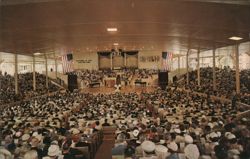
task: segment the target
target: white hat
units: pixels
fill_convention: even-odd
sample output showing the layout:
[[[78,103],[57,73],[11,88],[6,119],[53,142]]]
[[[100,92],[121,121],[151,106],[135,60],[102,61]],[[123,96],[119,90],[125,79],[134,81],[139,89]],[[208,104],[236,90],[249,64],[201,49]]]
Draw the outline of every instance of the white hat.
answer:
[[[247,118],[242,118],[242,121],[247,121]]]
[[[174,129],[174,132],[178,134],[182,133],[181,132],[180,129]]]
[[[144,141],[141,145],[143,150],[146,152],[153,152],[154,151],[156,146],[154,145],[156,144],[150,141]]]
[[[189,135],[185,135],[184,139],[186,143],[190,144],[193,143],[193,138]]]
[[[161,139],[159,143],[162,144],[166,143],[165,142],[165,140]]]
[[[141,144],[141,141],[140,140],[136,140],[137,145],[138,144]]]
[[[130,119],[127,120],[128,123],[132,123],[132,120]]]
[[[25,141],[29,140],[30,136],[29,134],[24,134],[21,139],[23,140],[21,141]]]
[[[136,137],[138,136],[139,132],[139,130],[135,129],[133,132],[133,136]]]
[[[225,137],[226,137],[230,134],[232,133],[230,132],[225,132]]]
[[[58,145],[58,141],[57,140],[53,140],[51,143],[51,145]]]
[[[184,150],[185,155],[187,158],[188,159],[198,159],[200,155],[198,148],[195,144],[190,144],[186,146]]]
[[[38,134],[38,132],[33,132],[32,136],[37,136]]]
[[[75,135],[80,133],[80,131],[78,129],[74,128],[72,130],[72,134],[74,134]]]
[[[60,150],[58,145],[51,145],[48,150],[48,156],[58,156],[60,154]]]
[[[40,141],[38,141],[40,140],[35,137],[32,138],[30,143],[32,147],[37,147]]]
[[[233,134],[231,133],[227,135],[227,139],[232,140],[230,139],[235,139],[237,137]]]
[[[138,123],[138,121],[136,120],[135,121],[134,119],[133,124],[135,127]]]
[[[15,136],[19,138],[22,134],[20,131],[18,132],[17,133],[16,131]]]
[[[160,153],[167,153],[168,152],[168,148],[166,146],[160,145],[156,145],[155,151],[157,153],[155,154]]]
[[[26,152],[24,156],[24,159],[31,159],[38,158],[38,156],[37,151],[33,150]]]
[[[213,132],[209,134],[209,137],[212,138],[217,138],[218,136],[218,134],[214,132]]]
[[[37,138],[40,142],[42,140],[43,136],[42,135],[38,135],[34,137]]]
[[[217,122],[221,125],[224,125],[223,121],[221,121]]]
[[[175,153],[178,149],[178,145],[174,142],[169,142],[171,143],[167,144],[167,147],[173,151],[175,151]]]
[[[1,159],[6,157],[2,157],[5,156],[11,158],[11,154],[8,150],[4,149],[0,149],[0,157]]]
[[[213,123],[209,122],[211,123],[208,123],[208,125],[211,129],[212,128],[214,127]]]

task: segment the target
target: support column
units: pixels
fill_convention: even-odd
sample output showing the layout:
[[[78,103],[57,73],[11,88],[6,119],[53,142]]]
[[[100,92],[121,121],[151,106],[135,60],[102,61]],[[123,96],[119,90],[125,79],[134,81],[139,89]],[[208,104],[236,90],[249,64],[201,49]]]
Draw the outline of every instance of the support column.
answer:
[[[47,60],[47,56],[48,55],[44,54],[45,58],[45,64],[46,78],[46,87],[48,90],[48,67]]]
[[[137,66],[139,69],[139,53],[137,51]]]
[[[124,65],[126,68],[127,64],[127,58],[126,60],[127,56],[126,58],[126,53],[124,53]]]
[[[35,66],[35,57],[33,54],[33,90],[36,91],[36,79]]]
[[[98,69],[100,69],[100,54],[98,52]]]
[[[55,75],[57,80],[58,76],[58,69],[57,66],[58,68],[57,59],[55,53],[54,53],[55,67]]]
[[[187,81],[186,85],[188,86],[189,84],[189,66],[188,59],[189,51],[188,49],[186,56],[186,81],[187,79],[186,83]]]
[[[213,48],[213,90],[216,90],[216,78],[215,65],[215,56],[216,50],[217,49]]]
[[[15,70],[14,74],[15,82],[15,94],[18,94],[19,93],[18,84],[18,55],[16,54],[15,53],[14,58]]]
[[[239,44],[236,44],[235,47],[235,61],[236,67],[235,65],[236,71],[236,93],[239,94],[240,92],[240,79],[239,64]]]
[[[110,55],[111,61],[111,71],[113,68],[113,57],[112,53],[113,55],[112,51]]]
[[[198,86],[200,86],[200,49],[199,47],[197,54],[197,76],[198,78],[197,77],[198,82]]]
[[[178,55],[178,74],[180,77],[180,55]]]

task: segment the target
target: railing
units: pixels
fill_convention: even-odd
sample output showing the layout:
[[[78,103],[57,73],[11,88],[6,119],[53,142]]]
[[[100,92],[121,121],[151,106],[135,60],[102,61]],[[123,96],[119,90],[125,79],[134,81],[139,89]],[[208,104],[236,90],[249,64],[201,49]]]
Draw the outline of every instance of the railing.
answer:
[[[66,89],[67,89],[67,86],[63,80],[57,77],[57,79],[50,79],[52,83],[61,88]]]

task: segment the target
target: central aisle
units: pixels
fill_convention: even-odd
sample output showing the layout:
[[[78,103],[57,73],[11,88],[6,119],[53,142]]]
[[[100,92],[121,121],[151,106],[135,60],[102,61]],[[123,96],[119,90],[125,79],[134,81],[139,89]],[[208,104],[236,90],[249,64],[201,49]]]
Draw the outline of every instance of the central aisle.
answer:
[[[101,146],[99,148],[95,156],[95,159],[110,159],[112,158],[111,151],[111,150],[114,145],[115,141],[114,139],[112,140],[103,140],[103,142]]]

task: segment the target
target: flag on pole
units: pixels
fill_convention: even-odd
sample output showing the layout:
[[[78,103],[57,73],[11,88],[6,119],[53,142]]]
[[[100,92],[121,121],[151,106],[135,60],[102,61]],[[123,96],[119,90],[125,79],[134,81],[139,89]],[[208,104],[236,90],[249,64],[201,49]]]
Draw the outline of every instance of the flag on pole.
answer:
[[[170,70],[172,69],[172,65],[173,53],[169,52],[162,52],[162,66],[163,70],[171,71]]]
[[[66,54],[62,56],[62,67],[64,75],[66,73],[68,73],[74,71],[73,64],[73,55],[71,54]]]

